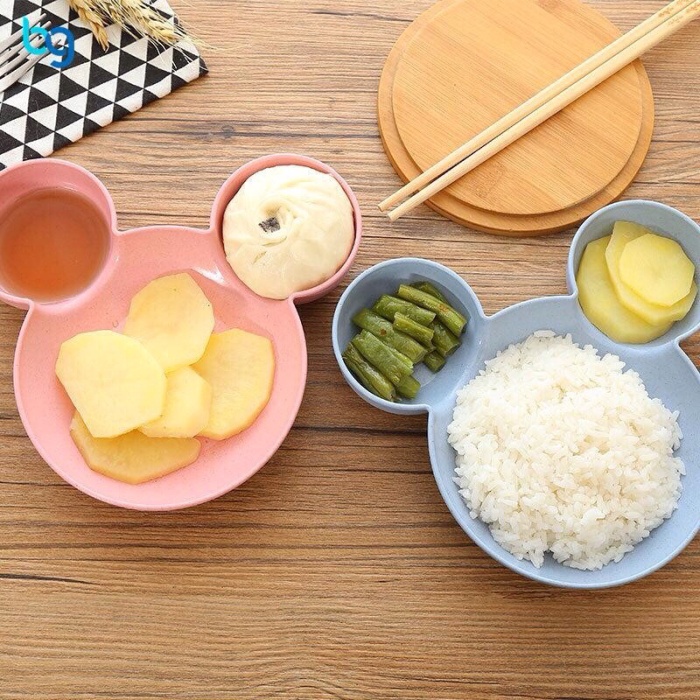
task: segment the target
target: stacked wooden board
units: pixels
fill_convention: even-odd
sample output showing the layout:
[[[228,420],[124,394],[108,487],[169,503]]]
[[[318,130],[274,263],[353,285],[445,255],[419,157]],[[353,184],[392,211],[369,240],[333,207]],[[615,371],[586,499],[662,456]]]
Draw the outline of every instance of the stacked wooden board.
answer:
[[[388,57],[380,82],[378,106],[379,126],[387,155],[401,178],[408,181],[618,36],[620,32],[594,9],[576,0],[442,0],[414,21],[401,36]],[[654,104],[650,83],[641,62],[635,62],[433,198],[428,205],[456,222],[485,231],[515,236],[547,234],[568,228],[619,196],[635,177],[648,151],[654,124]]]

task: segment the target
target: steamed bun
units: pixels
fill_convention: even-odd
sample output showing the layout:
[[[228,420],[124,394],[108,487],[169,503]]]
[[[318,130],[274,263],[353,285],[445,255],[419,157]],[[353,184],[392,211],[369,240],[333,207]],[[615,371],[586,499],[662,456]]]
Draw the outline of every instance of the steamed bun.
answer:
[[[334,177],[305,166],[287,165],[273,167],[259,171],[246,180],[226,208],[223,224],[223,239],[227,260],[240,280],[256,293],[266,298],[283,299],[294,293],[312,288],[333,276],[346,260],[352,248],[355,232],[352,206],[344,190]]]

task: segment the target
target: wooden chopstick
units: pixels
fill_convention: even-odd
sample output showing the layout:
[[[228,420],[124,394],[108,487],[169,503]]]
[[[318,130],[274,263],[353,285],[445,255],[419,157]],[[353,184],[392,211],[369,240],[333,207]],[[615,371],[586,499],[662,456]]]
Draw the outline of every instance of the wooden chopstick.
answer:
[[[381,203],[379,209],[385,211],[408,196],[414,194],[388,214],[390,220],[395,221],[499,152],[617,72],[700,15],[700,0],[674,0],[674,1],[579,65],[424,172]]]

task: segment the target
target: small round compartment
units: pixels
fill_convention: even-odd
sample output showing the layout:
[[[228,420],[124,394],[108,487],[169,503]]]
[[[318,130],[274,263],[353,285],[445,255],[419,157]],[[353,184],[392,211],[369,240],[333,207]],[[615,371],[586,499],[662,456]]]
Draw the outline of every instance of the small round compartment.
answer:
[[[393,413],[406,414],[428,411],[428,443],[433,472],[442,496],[459,526],[490,556],[517,573],[540,582],[568,588],[595,589],[625,584],[652,573],[670,561],[690,542],[700,528],[700,514],[696,506],[700,496],[700,471],[695,466],[700,458],[700,438],[693,422],[700,409],[700,376],[691,361],[679,348],[679,341],[700,327],[700,311],[698,301],[685,321],[677,324],[665,337],[646,345],[621,345],[609,339],[588,322],[578,303],[574,279],[583,246],[589,241],[609,233],[618,218],[636,221],[678,240],[696,265],[700,269],[700,226],[671,208],[648,202],[625,202],[603,209],[583,224],[572,245],[568,273],[571,295],[533,299],[505,309],[491,317],[483,316],[477,297],[459,276],[439,264],[417,259],[392,260],[365,271],[349,286],[338,305],[333,325],[334,350],[342,373],[351,388],[371,405]],[[618,563],[611,563],[597,571],[581,571],[559,564],[549,555],[541,569],[512,555],[495,542],[486,523],[472,518],[454,481],[455,453],[447,440],[447,426],[451,422],[457,391],[478,373],[487,361],[511,344],[520,342],[538,330],[551,330],[560,335],[571,334],[576,343],[596,346],[600,354],[616,353],[629,367],[639,373],[650,395],[659,398],[669,409],[680,411],[679,423],[685,437],[677,454],[685,463],[687,472],[677,510]],[[471,316],[459,357],[423,389],[415,402],[392,404],[370,394],[357,382],[345,366],[340,353],[354,333],[351,315],[382,293],[395,288],[402,280],[431,279],[449,294],[450,299]]]
[[[211,217],[211,228],[218,238],[220,250],[217,254],[219,264],[228,266],[223,248],[222,233],[222,224],[226,207],[247,179],[259,171],[269,168],[287,165],[300,165],[328,174],[335,178],[342,187],[350,202],[353,210],[355,233],[353,245],[346,260],[333,276],[315,287],[292,294],[291,298],[295,304],[304,304],[317,300],[331,291],[338,285],[350,268],[357,254],[362,236],[362,216],[359,203],[355,195],[347,183],[334,169],[318,160],[305,156],[286,153],[264,156],[254,160],[241,167],[230,176],[221,188],[215,199]]]
[[[206,230],[169,226],[156,226],[119,232],[110,196],[96,178],[80,167],[55,161],[32,161],[0,173],[0,187],[13,180],[18,197],[35,187],[55,187],[69,181],[71,187],[93,200],[108,220],[111,236],[110,257],[96,280],[86,290],[61,303],[44,304],[0,294],[0,298],[28,310],[16,348],[14,368],[15,394],[19,412],[28,435],[41,456],[63,479],[88,495],[118,506],[143,510],[175,510],[205,502],[232,490],[256,473],[274,454],[293,425],[303,396],[307,369],[307,353],[303,329],[295,305],[296,299],[272,300],[258,296],[239,281],[226,261],[220,237],[220,217],[235,185],[264,163],[280,162],[276,156],[245,165],[221,188],[212,212],[212,226]],[[61,343],[77,333],[101,329],[121,330],[133,295],[155,278],[181,272],[189,272],[213,304],[217,331],[235,327],[269,337],[273,341],[276,367],[271,399],[251,427],[225,441],[204,440],[198,461],[165,477],[134,486],[114,480],[89,469],[68,433],[74,408],[55,375],[55,362]],[[352,262],[361,236],[361,219],[357,202],[353,195],[357,227],[355,245],[344,267],[330,280],[305,294],[301,301],[311,301],[334,287]],[[329,171],[328,167],[304,157],[282,156],[287,162],[318,163],[317,168]]]
[[[30,301],[42,304],[57,304],[78,296],[94,284],[106,268],[112,253],[112,232],[115,226],[115,214],[112,200],[103,186],[92,174],[73,164],[56,159],[23,163],[0,173],[0,299],[18,308],[28,308]]]
[[[422,413],[441,400],[462,373],[464,366],[472,363],[483,336],[484,315],[479,302],[472,290],[461,278],[448,268],[429,260],[414,258],[401,258],[380,263],[365,271],[350,284],[339,301],[334,314],[332,329],[332,339],[335,356],[344,377],[355,392],[373,406],[392,413],[407,415]],[[352,321],[353,316],[363,308],[369,308],[383,294],[394,294],[401,283],[411,284],[420,281],[431,281],[445,295],[452,306],[469,319],[460,348],[449,358],[440,372],[434,374],[423,365],[417,367],[416,376],[422,386],[415,399],[393,403],[377,397],[362,386],[349,371],[342,358],[342,353],[359,330]]]
[[[592,241],[611,234],[616,221],[630,221],[644,226],[679,243],[696,266],[696,284],[700,278],[700,226],[683,213],[662,203],[646,200],[629,200],[612,204],[598,211],[583,223],[572,241],[567,268],[567,283],[570,291],[576,293],[576,274],[585,247]],[[652,342],[642,345],[629,345],[630,348],[642,349],[664,345],[669,342],[682,340],[696,332],[700,327],[700,304],[697,299],[686,317],[672,326],[667,333]]]

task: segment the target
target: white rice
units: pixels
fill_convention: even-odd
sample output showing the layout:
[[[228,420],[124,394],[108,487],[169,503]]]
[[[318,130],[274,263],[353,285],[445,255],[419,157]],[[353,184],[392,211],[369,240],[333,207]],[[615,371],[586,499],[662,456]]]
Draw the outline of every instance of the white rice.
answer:
[[[592,346],[578,347],[569,336],[561,337],[550,331],[538,331],[520,344],[511,346],[486,363],[485,369],[459,391],[447,438],[457,453],[456,482],[473,518],[487,522],[496,541],[519,559],[527,559],[540,568],[548,550],[558,562],[579,569],[598,569],[612,561],[618,561],[675,511],[681,490],[681,477],[685,472],[683,462],[672,454],[679,448],[682,435],[677,422],[678,414],[667,409],[659,399],[650,398],[637,372],[623,371],[624,363],[615,355],[600,357]]]

